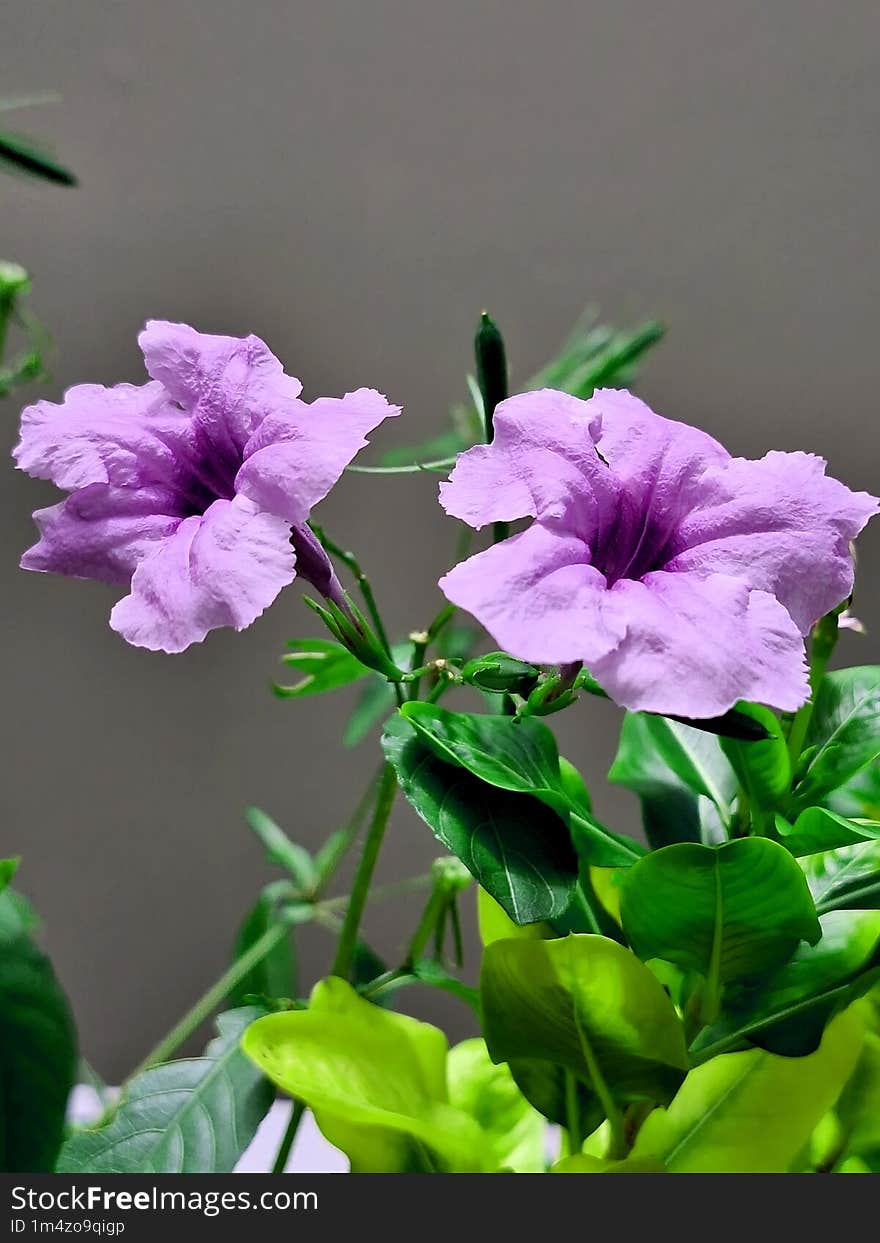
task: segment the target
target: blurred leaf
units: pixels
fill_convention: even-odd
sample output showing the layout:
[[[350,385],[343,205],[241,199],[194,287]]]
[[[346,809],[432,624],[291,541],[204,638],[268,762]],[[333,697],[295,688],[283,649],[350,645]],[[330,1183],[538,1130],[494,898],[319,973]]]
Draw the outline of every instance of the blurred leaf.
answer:
[[[864,821],[854,821],[822,807],[810,807],[801,812],[793,825],[778,814],[774,820],[774,827],[780,842],[792,855],[799,857],[859,843],[880,837],[880,823]]]
[[[494,1150],[493,1167],[509,1169],[515,1172],[542,1172],[544,1168],[545,1121],[543,1117],[529,1105],[518,1088],[507,1065],[493,1065],[483,1039],[475,1038],[459,1043],[450,1050],[447,1062],[450,1104],[474,1118],[487,1136]]]
[[[880,906],[880,840],[875,840],[811,855],[801,862],[819,914],[841,909],[877,910]]]
[[[0,859],[0,894],[6,888],[16,873],[19,863],[19,858],[10,858],[8,859]]]
[[[58,1173],[229,1173],[251,1141],[274,1098],[271,1086],[239,1048],[242,1035],[265,1011],[259,1007],[251,1006],[222,1013],[217,1019],[218,1037],[209,1044],[203,1056],[165,1063],[143,1071],[127,1084],[115,1112],[105,1125],[77,1132],[63,1145],[58,1166]]]
[[[230,1007],[241,1006],[252,996],[275,999],[294,998],[298,995],[298,981],[297,962],[291,934],[280,941],[243,977],[226,1002]],[[237,960],[258,941],[277,923],[279,918],[278,905],[271,892],[264,891],[245,918],[237,935],[232,960]]]
[[[312,889],[318,879],[313,859],[308,851],[290,839],[271,817],[257,807],[248,807],[244,813],[246,822],[265,848],[267,860],[289,873],[301,889],[306,892]]]
[[[0,135],[0,167],[57,184],[67,186],[77,186],[77,179],[71,171],[59,163],[51,153],[32,139],[5,132]]]
[[[348,721],[342,741],[346,747],[353,747],[357,745],[394,710],[395,696],[393,687],[387,680],[373,677],[364,687]]]
[[[865,1034],[865,1042],[858,1062],[835,1106],[835,1114],[843,1133],[842,1148],[847,1155],[880,1154],[880,1036],[870,1031]]]

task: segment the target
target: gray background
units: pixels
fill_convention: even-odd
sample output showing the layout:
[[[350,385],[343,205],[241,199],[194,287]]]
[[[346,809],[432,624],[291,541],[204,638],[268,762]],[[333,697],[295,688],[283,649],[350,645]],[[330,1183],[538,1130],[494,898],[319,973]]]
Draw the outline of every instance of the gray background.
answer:
[[[407,407],[409,417],[376,437],[386,446],[439,431],[448,402],[462,393],[476,312],[486,304],[503,324],[520,379],[543,360],[589,301],[628,322],[654,312],[667,320],[670,335],[644,372],[642,391],[660,411],[704,426],[737,453],[758,456],[770,447],[814,449],[852,486],[877,489],[878,10],[874,0],[595,2],[315,2],[6,0],[0,18],[4,94],[57,87],[64,103],[14,117],[14,124],[52,137],[83,183],[69,192],[3,177],[0,251],[34,272],[34,306],[58,342],[49,396],[75,381],[139,380],[136,332],[147,316],[187,319],[205,330],[262,334],[312,395],[374,384]],[[370,746],[340,756],[337,746],[350,695],[307,706],[275,702],[266,691],[285,638],[317,631],[295,588],[246,634],[218,633],[181,657],[161,657],[127,647],[105,624],[114,594],[99,585],[19,573],[16,558],[32,537],[29,513],[54,493],[5,467],[2,491],[3,852],[24,855],[21,882],[45,915],[48,943],[76,1007],[85,1052],[113,1079],[132,1065],[225,964],[234,922],[268,871],[241,820],[241,807],[257,801],[309,845],[342,819],[375,762]],[[361,550],[395,630],[422,624],[432,615],[453,532],[436,505],[434,480],[347,478],[321,512],[329,527]],[[592,778],[599,811],[621,828],[637,823],[630,798],[598,783],[612,753],[618,712],[590,701],[565,719],[565,748]],[[860,610],[873,636],[844,639],[842,658],[854,663],[880,658],[880,537],[863,539]],[[381,867],[385,879],[420,869],[435,852],[428,831],[401,807]],[[371,912],[369,933],[393,958],[420,901],[416,897]],[[418,1003],[459,1032],[467,1023],[456,1003],[427,996]],[[307,971],[323,971],[329,946],[318,932],[303,938]],[[4,404],[3,444],[12,446],[17,403]]]

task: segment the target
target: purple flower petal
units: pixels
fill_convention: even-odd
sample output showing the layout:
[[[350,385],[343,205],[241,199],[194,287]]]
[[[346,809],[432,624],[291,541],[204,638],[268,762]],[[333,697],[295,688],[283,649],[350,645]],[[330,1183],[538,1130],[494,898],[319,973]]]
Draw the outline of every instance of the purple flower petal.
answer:
[[[170,396],[192,415],[197,429],[210,443],[216,454],[239,463],[245,444],[269,414],[288,407],[298,398],[302,388],[300,381],[285,374],[281,363],[258,336],[239,338],[199,333],[187,325],[154,320],[148,322],[138,339],[143,352],[148,373],[163,384]]]
[[[172,404],[162,386],[156,382],[138,386],[122,384],[110,388],[86,384],[69,388],[61,404],[40,400],[22,412],[20,440],[13,453],[19,468],[38,478],[50,480],[59,487],[70,490],[94,483],[109,483],[126,486],[171,482],[179,475],[182,457],[190,437],[188,419]]]
[[[154,485],[141,488],[121,488],[96,482],[79,490],[58,504],[36,512],[34,518],[40,532],[40,540],[23,555],[20,566],[25,569],[93,579],[115,584],[128,583],[138,564],[156,549],[156,542],[174,533],[184,516],[174,491]]]
[[[294,555],[289,540],[289,526],[284,520],[261,511],[242,496],[230,501],[216,500],[203,516],[190,516],[137,567],[131,582],[131,594],[119,602],[111,612],[111,626],[129,642],[155,651],[178,652],[204,639],[209,631],[226,625],[240,630],[250,625],[294,578]]]
[[[721,575],[704,578],[692,574],[658,572],[647,574],[642,581],[620,580],[611,591],[606,610],[627,623],[626,635],[616,649],[589,665],[592,673],[614,701],[627,708],[696,718],[721,715],[741,699],[769,704],[781,710],[795,710],[809,695],[802,637],[785,608],[769,593],[752,591],[741,581]]]
[[[386,398],[375,390],[363,388],[347,394],[342,399],[325,397],[310,403],[296,402],[268,416],[246,445],[243,464],[235,480],[236,490],[251,498],[262,508],[285,518],[294,526],[304,523],[312,506],[325,497],[357,452],[367,444],[366,435],[386,418],[398,415],[401,408],[389,404]]]
[[[589,549],[579,538],[535,523],[529,529],[469,558],[449,571],[440,581],[440,588],[451,602],[473,614],[501,646],[523,660],[551,664],[595,660],[616,647],[625,634],[626,624],[618,612],[605,613],[610,597],[603,574],[589,564]]]
[[[853,566],[849,545],[878,510],[878,500],[864,492],[854,493],[837,480],[825,476],[825,460],[809,454],[771,452],[757,462],[736,458],[706,472],[701,481],[699,497],[679,524],[666,568],[671,571],[692,571],[703,575],[721,573],[734,575],[754,588],[772,593],[787,608],[804,635],[819,618],[852,594]]]
[[[596,453],[593,437],[599,427],[599,414],[587,402],[549,388],[512,397],[499,404],[494,415],[494,438],[491,444],[477,446],[459,455],[450,480],[440,485],[440,501],[447,513],[479,529],[490,522],[509,521],[529,516],[547,518],[558,517],[581,497],[586,505],[608,507],[615,490],[615,481],[608,475]]]

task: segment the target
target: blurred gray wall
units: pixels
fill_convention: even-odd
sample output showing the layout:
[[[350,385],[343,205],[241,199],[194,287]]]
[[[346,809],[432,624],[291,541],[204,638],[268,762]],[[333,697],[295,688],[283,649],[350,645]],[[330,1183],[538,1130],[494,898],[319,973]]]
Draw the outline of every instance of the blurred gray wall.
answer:
[[[67,192],[5,177],[0,180],[0,256],[21,261],[34,273],[33,305],[58,343],[48,396],[77,381],[140,380],[136,333],[147,316],[185,319],[208,331],[261,334],[313,395],[373,384],[407,407],[407,418],[374,438],[387,446],[440,430],[448,401],[462,394],[476,312],[488,305],[503,325],[520,380],[545,358],[589,301],[621,320],[662,315],[670,337],[644,371],[642,391],[661,412],[702,425],[738,453],[758,456],[770,447],[813,449],[852,487],[878,488],[878,44],[880,13],[874,0],[816,0],[467,2],[154,0],[5,0],[0,17],[4,95],[56,87],[64,103],[14,116],[14,125],[52,138],[83,184]],[[371,746],[342,755],[337,746],[350,695],[307,706],[275,702],[266,690],[285,638],[317,631],[295,588],[246,634],[216,633],[181,657],[164,657],[129,648],[106,626],[113,593],[99,585],[19,573],[16,559],[32,538],[29,512],[55,494],[5,467],[2,491],[3,852],[24,855],[20,881],[46,918],[48,943],[76,1008],[85,1052],[113,1079],[132,1065],[225,964],[234,923],[269,872],[241,820],[242,806],[257,801],[307,845],[341,822],[376,760]],[[436,505],[432,478],[373,480],[348,476],[321,512],[329,527],[362,552],[394,628],[404,631],[432,616],[453,533]],[[565,748],[592,778],[599,810],[621,828],[637,823],[630,798],[599,784],[613,750],[616,710],[585,702],[564,721]],[[860,611],[873,634],[844,640],[842,658],[854,663],[880,658],[880,531],[863,539]],[[428,830],[400,807],[380,870],[386,879],[420,869],[436,852]],[[393,958],[418,912],[416,896],[370,912],[369,934]],[[423,997],[418,1004],[460,1033],[468,1022],[456,1003]],[[317,932],[304,937],[305,969],[325,970],[329,945]],[[3,405],[3,447],[13,445],[18,401]]]

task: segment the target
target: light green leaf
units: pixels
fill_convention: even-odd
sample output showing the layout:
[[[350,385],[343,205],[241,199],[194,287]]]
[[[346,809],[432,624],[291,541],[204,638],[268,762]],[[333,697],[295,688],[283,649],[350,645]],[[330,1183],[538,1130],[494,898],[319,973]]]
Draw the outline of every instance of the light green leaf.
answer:
[[[801,939],[815,943],[821,934],[808,887],[798,864],[781,846],[762,838],[745,838],[711,848],[690,842],[671,845],[648,855],[621,877],[621,916],[624,930],[635,952],[644,959],[661,958],[698,973],[707,980],[707,992],[727,983],[774,969],[791,957]]]
[[[806,1057],[788,1058],[757,1050],[718,1056],[693,1070],[668,1108],[653,1111],[640,1130],[629,1162],[657,1161],[671,1173],[786,1173],[824,1114],[831,1108],[855,1066],[862,1046],[863,1028],[859,1018],[848,1012],[837,1017],[827,1030],[820,1049]]]
[[[485,1040],[494,1061],[539,1061],[567,1069],[591,1091],[595,1100],[603,1105],[638,1100],[669,1101],[689,1065],[681,1022],[660,983],[629,950],[602,936],[573,935],[557,940],[496,940],[485,949],[481,979]]]
[[[288,872],[304,892],[310,890],[317,882],[317,873],[311,856],[303,847],[292,841],[276,822],[258,807],[250,807],[245,810],[245,818],[248,825],[264,846],[268,861]]]
[[[335,641],[320,639],[290,640],[287,645],[290,650],[281,657],[282,662],[302,677],[293,685],[274,685],[274,691],[280,698],[300,698],[330,691],[348,685],[365,677],[370,671],[345,647]]]
[[[388,1012],[364,1000],[344,981],[332,977],[316,985],[308,1010],[273,1014],[252,1025],[244,1036],[243,1049],[270,1079],[289,1094],[307,1102],[327,1139],[348,1154],[354,1172],[430,1171],[477,1171],[487,1168],[483,1133],[473,1120],[449,1105],[446,1082],[446,1039],[438,1029],[404,1015]]]
[[[865,1042],[857,1064],[835,1107],[835,1113],[842,1132],[842,1151],[849,1155],[865,1155],[880,1152],[880,1035],[868,1030],[865,1035]]]
[[[834,850],[810,855],[801,862],[819,914],[838,909],[876,910],[880,905],[880,840],[874,840]]]
[[[736,709],[760,723],[770,736],[762,741],[742,741],[730,738],[720,738],[720,745],[741,784],[747,792],[753,809],[773,810],[788,795],[792,779],[791,764],[787,745],[778,719],[770,709],[757,704],[739,703]]]
[[[544,923],[533,923],[521,926],[516,924],[493,897],[481,887],[477,886],[477,907],[479,934],[484,947],[497,940],[520,937],[531,939],[541,939],[554,936],[551,925]]]
[[[76,1034],[70,1009],[48,959],[22,931],[24,919],[9,890],[1,898],[9,917],[0,928],[0,1169],[6,1172],[51,1172],[62,1139],[67,1098],[74,1082],[77,1063]]]
[[[169,1062],[144,1071],[129,1082],[112,1117],[105,1125],[76,1133],[63,1145],[58,1164],[59,1173],[231,1173],[273,1101],[272,1087],[238,1048],[242,1033],[263,1011],[257,1007],[245,1007],[221,1014],[217,1021],[219,1036],[209,1044],[203,1057]]]
[[[592,818],[579,796],[572,800],[570,773],[563,779],[555,737],[543,723],[531,717],[519,718],[458,713],[427,703],[412,702],[404,705],[400,712],[417,731],[420,738],[442,762],[459,766],[498,790],[528,794],[545,804],[570,823],[577,850],[586,861],[597,866],[628,866],[644,852],[630,839],[614,834]]]
[[[565,912],[577,882],[578,862],[564,820],[536,798],[495,788],[457,765],[440,761],[401,715],[389,720],[382,740],[386,755],[394,769],[406,798],[447,849],[457,856],[476,879],[499,903],[515,923],[526,924],[551,919]]]
[[[794,810],[799,810],[819,802],[854,778],[860,771],[880,758],[880,666],[863,666],[835,671],[825,676],[819,688],[810,722],[805,749],[810,758],[805,771],[794,792]]]
[[[0,894],[6,888],[16,873],[19,863],[19,858],[11,858],[9,859],[0,859]]]
[[[800,857],[858,843],[880,837],[880,824],[864,820],[853,820],[823,807],[808,807],[798,815],[793,825],[778,814],[775,818],[774,825],[779,841],[793,856]]]
[[[607,778],[633,791],[641,800],[643,820],[649,841],[655,849],[679,841],[702,841],[708,843],[723,840],[736,785],[735,775],[715,736],[659,716],[640,713],[627,713],[623,722],[617,755]]]
[[[518,1088],[507,1065],[492,1064],[484,1040],[477,1038],[461,1042],[450,1050],[448,1061],[449,1098],[452,1105],[475,1119],[489,1138],[494,1152],[493,1166],[520,1172],[539,1172],[545,1169],[545,1120],[528,1102]]]
[[[828,1020],[865,992],[880,975],[880,911],[834,911],[820,917],[822,939],[814,946],[801,946],[790,961],[776,972],[727,998],[722,1019],[699,1035],[691,1050],[700,1061],[715,1053],[740,1047],[745,1040],[778,1054],[798,1057],[816,1050]]]

